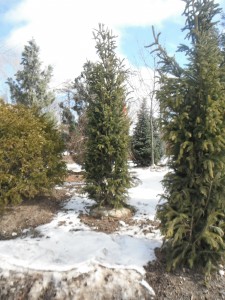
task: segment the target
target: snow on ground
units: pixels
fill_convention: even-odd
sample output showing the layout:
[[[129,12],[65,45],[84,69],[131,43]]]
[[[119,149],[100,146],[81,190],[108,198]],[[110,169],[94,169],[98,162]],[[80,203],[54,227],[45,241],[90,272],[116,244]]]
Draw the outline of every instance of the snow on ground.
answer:
[[[141,182],[137,187],[130,189],[130,199],[129,203],[134,206],[138,210],[134,217],[137,219],[142,218],[148,218],[152,220],[155,218],[156,206],[159,200],[159,194],[162,193],[162,186],[160,182],[165,174],[168,172],[166,168],[162,169],[161,171],[157,170],[150,172],[148,167],[144,169],[140,168],[135,169],[137,176]]]
[[[157,230],[144,235],[137,225],[130,226],[121,221],[121,230],[113,234],[107,234],[95,231],[80,222],[79,215],[80,212],[88,212],[89,208],[95,202],[75,193],[62,209],[50,223],[37,227],[38,236],[35,238],[28,236],[5,241],[0,241],[0,266],[2,274],[11,270],[28,270],[60,272],[72,271],[81,274],[90,270],[97,266],[105,267],[117,270],[126,270],[130,275],[130,281],[132,276],[130,271],[134,271],[139,274],[144,274],[144,270],[143,266],[149,261],[155,259],[154,248],[161,246],[161,236]],[[137,175],[141,182],[137,187],[130,189],[129,193],[130,197],[129,203],[137,209],[134,219],[138,220],[142,219],[154,219],[155,209],[159,199],[157,195],[163,191],[160,182],[167,171],[152,172],[148,169],[132,169]],[[144,287],[149,289],[149,293],[153,293],[150,286],[142,279],[139,283]],[[79,170],[79,166],[75,164],[69,166],[70,170]],[[129,275],[125,275],[124,280]]]
[[[67,169],[70,171],[78,172],[82,170],[81,166],[75,163],[70,163],[72,164],[67,164]]]

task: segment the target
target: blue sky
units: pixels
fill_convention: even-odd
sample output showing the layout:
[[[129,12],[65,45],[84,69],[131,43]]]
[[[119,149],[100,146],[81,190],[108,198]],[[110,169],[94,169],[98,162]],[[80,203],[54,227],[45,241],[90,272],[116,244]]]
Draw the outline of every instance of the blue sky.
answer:
[[[174,54],[176,48],[179,43],[183,42],[184,34],[180,31],[184,24],[184,20],[181,15],[184,8],[184,2],[180,0],[86,0],[80,1],[72,0],[0,0],[0,55],[1,59],[0,86],[0,93],[4,93],[4,83],[7,77],[13,75],[17,70],[19,66],[21,52],[27,41],[34,37],[41,50],[41,59],[44,65],[53,64],[54,72],[53,86],[56,87],[67,80],[71,80],[80,74],[83,65],[87,59],[95,60],[96,56],[92,34],[93,29],[98,27],[98,23],[103,23],[111,29],[117,35],[118,53],[123,58],[135,69],[146,67],[143,56],[150,66],[152,62],[150,56],[144,47],[152,42],[152,37],[151,26],[154,25],[157,31],[162,32],[161,41],[170,54]],[[222,8],[225,8],[225,0],[217,0]],[[181,57],[177,56],[179,60],[182,61]]]
[[[130,62],[136,66],[145,65],[140,54],[144,52],[148,52],[149,54],[145,53],[145,56],[151,56],[149,47],[147,51],[145,47],[149,45],[153,42],[152,26],[143,27],[139,27],[131,26],[132,27],[127,27],[122,30],[124,38],[121,40],[121,44],[122,52],[126,54]],[[185,37],[185,33],[181,31],[182,25],[169,20],[166,20],[163,24],[154,26],[156,33],[161,32],[160,39],[163,46],[167,49],[168,53],[172,55],[176,55],[177,59],[181,61],[181,57],[176,51],[178,45],[183,42]]]

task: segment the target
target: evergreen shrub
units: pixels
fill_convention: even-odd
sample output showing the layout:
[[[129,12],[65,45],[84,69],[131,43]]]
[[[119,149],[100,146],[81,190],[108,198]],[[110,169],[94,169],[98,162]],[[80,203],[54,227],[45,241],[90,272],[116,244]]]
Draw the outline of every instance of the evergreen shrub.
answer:
[[[66,170],[65,163],[61,160],[64,147],[63,143],[53,121],[48,118],[44,115],[38,116],[35,110],[27,108],[21,105],[11,105],[0,102],[0,205],[4,206],[8,204],[17,204],[21,202],[23,198],[31,198],[42,192],[47,191],[57,184],[62,183]]]

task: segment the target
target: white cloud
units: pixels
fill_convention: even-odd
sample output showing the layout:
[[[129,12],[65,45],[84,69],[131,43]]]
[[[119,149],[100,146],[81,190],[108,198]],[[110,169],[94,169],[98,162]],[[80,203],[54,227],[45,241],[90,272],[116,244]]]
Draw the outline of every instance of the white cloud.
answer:
[[[86,60],[95,58],[95,52],[94,43],[92,35],[93,28],[97,27],[99,23],[104,23],[120,38],[116,41],[119,43],[121,36],[120,30],[125,26],[149,26],[153,24],[160,24],[166,19],[171,18],[175,18],[181,14],[184,3],[179,0],[141,0],[137,1],[133,0],[84,0],[80,1],[70,0],[23,0],[18,6],[9,11],[6,17],[6,21],[19,25],[10,34],[7,40],[8,47],[18,47],[20,54],[27,41],[34,37],[41,49],[41,57],[45,65],[52,64],[54,68],[55,80],[55,85],[68,79],[72,79],[80,73],[83,65]]]

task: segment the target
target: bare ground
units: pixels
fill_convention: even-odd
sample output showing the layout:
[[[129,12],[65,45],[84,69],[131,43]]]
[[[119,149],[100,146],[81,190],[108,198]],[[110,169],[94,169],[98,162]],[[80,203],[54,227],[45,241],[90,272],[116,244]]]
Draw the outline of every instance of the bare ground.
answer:
[[[5,212],[1,215],[0,224],[0,240],[15,238],[24,234],[25,230],[29,228],[29,230],[34,230],[38,226],[50,222],[51,220],[60,209],[62,202],[68,198],[66,190],[55,190],[51,196],[44,196],[29,200],[25,201],[21,204],[16,206],[10,206],[6,207]]]
[[[206,283],[204,275],[196,271],[185,268],[180,269],[174,272],[167,273],[165,262],[161,254],[160,249],[155,249],[157,260],[153,262],[149,262],[147,266],[145,267],[146,271],[146,278],[147,282],[151,285],[154,290],[156,294],[156,299],[165,300],[169,299],[178,300],[216,300],[225,299],[225,277],[220,275],[216,273],[212,274],[212,279]]]
[[[134,283],[130,281],[130,291],[128,292],[125,287],[120,286],[118,278],[125,275],[117,270],[101,268],[103,281],[100,287],[96,281],[96,289],[91,291],[87,281],[91,279],[91,273],[77,276],[66,273],[57,276],[61,278],[58,282],[52,279],[54,273],[38,272],[9,271],[7,276],[3,275],[0,267],[0,300],[51,299],[75,299],[118,300],[130,299],[128,300],[142,299],[175,300],[221,300],[225,299],[225,277],[218,274],[214,274],[210,282],[206,285],[204,280],[204,276],[188,269],[181,269],[175,272],[170,273],[166,272],[165,263],[159,249],[156,249],[156,261],[149,263],[145,268],[146,272],[145,279],[154,290],[156,295],[153,299],[144,289],[138,290]],[[65,186],[62,190],[58,189],[54,190],[51,196],[47,196],[39,197],[30,201],[26,201],[15,207],[7,207],[0,220],[0,240],[11,239],[29,233],[36,234],[35,228],[40,225],[50,222],[57,212],[61,210],[62,204],[69,198],[70,186]],[[93,228],[93,230],[109,233],[115,232],[119,227],[119,223],[121,220],[112,218],[96,218],[84,214],[80,216],[81,221]],[[70,174],[66,181],[71,182],[82,181],[82,174]],[[107,280],[114,281],[115,290],[107,291]],[[127,218],[123,220],[130,225],[135,221],[131,218]],[[159,223],[150,221],[150,228],[156,228]],[[80,288],[83,284],[85,286],[86,294],[82,294]]]

